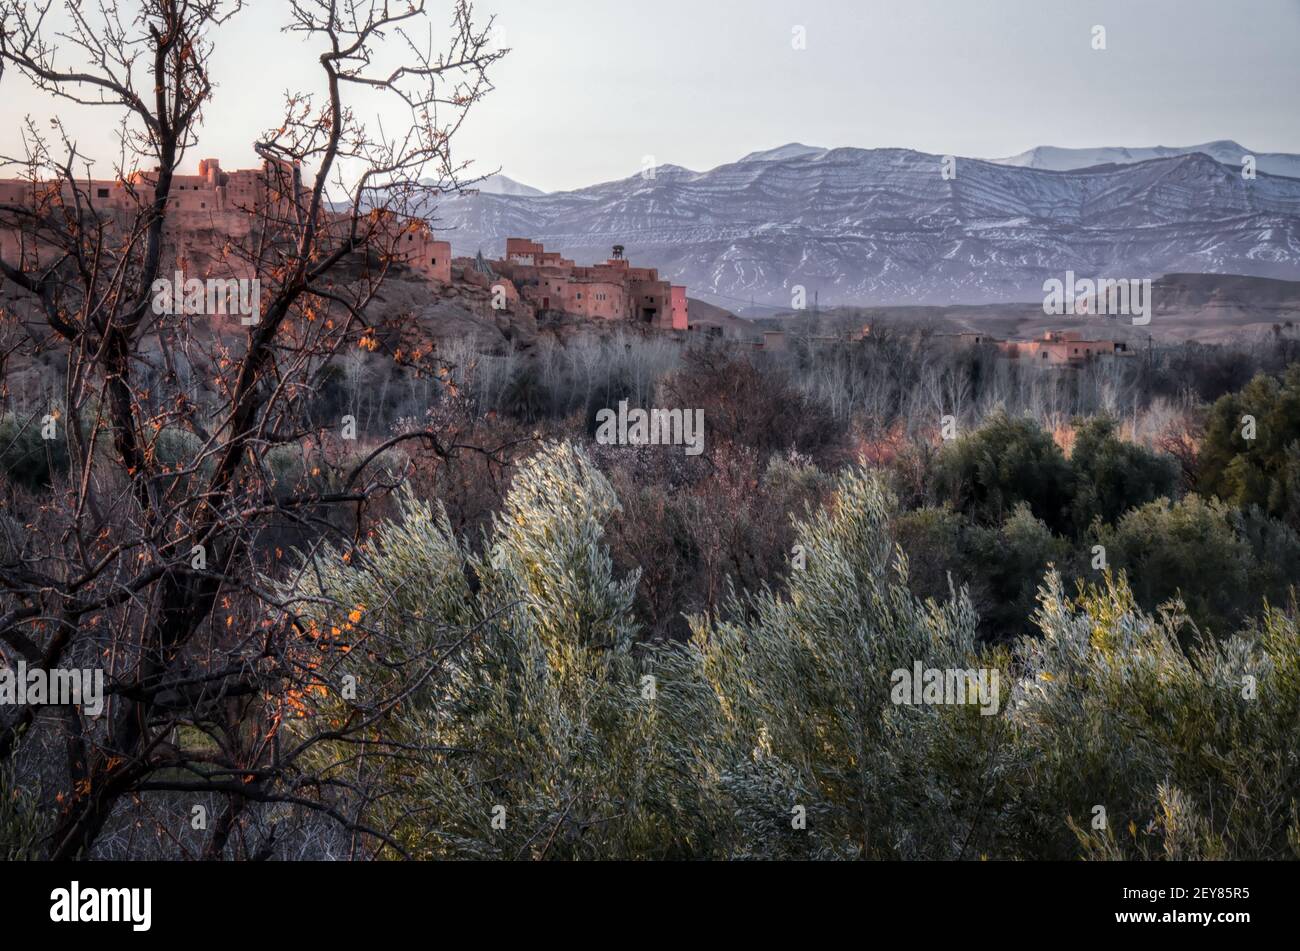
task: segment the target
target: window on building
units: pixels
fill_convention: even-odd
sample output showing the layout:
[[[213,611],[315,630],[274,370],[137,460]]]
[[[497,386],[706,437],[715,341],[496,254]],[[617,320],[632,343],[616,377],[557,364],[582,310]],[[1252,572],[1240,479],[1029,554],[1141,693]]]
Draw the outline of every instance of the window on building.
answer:
[[[102,198],[109,198],[109,190],[106,188],[98,188],[97,191],[97,197]]]

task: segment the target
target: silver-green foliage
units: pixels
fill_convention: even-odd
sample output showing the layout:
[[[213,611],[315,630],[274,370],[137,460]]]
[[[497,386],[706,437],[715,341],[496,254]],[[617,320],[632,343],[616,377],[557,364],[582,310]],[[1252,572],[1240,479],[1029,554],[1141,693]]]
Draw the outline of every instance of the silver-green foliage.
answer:
[[[895,705],[891,699],[891,673],[920,663],[927,668],[997,667],[998,656],[982,657],[975,643],[976,615],[963,593],[942,604],[918,602],[906,588],[906,560],[892,541],[888,524],[894,505],[879,480],[861,470],[842,476],[831,507],[796,524],[796,538],[805,555],[804,569],[791,572],[787,593],[762,592],[730,607],[729,620],[696,622],[695,635],[724,715],[723,788],[733,808],[737,854],[756,857],[957,857],[964,854],[989,775],[1001,768],[995,755],[1002,723],[972,707]],[[806,810],[807,830],[796,828],[796,808]]]
[[[709,825],[692,772],[697,740],[692,719],[710,699],[682,651],[636,647],[632,600],[637,577],[616,578],[608,552],[600,543],[603,522],[619,507],[611,487],[582,452],[566,444],[544,450],[521,468],[477,555],[454,536],[444,512],[408,495],[398,518],[380,527],[365,557],[345,560],[335,552],[317,560],[298,591],[308,604],[362,604],[366,624],[384,641],[385,652],[354,650],[349,656],[365,689],[390,693],[397,688],[392,658],[435,657],[438,667],[405,700],[386,731],[403,755],[390,761],[397,774],[379,809],[402,847],[415,856],[520,858],[671,857],[702,849]]]
[[[1110,578],[1070,599],[1063,594],[1058,576],[1048,576],[1036,621],[1044,636],[1020,644],[1020,667],[1025,673],[1010,711],[1019,743],[1032,757],[1008,807],[1006,850],[1030,856],[1069,857],[1081,844],[1084,854],[1110,857],[1271,859],[1300,857],[1300,632],[1295,617],[1270,609],[1259,624],[1228,639],[1199,638],[1190,650],[1180,646],[1179,633],[1189,623],[1176,602],[1154,617],[1139,610],[1125,580]]]
[[[922,603],[908,592],[906,559],[891,538],[892,500],[876,475],[857,468],[841,476],[831,505],[795,523],[800,557],[784,588],[734,596],[718,617],[693,618],[688,645],[641,645],[631,603],[637,577],[617,578],[602,539],[603,523],[619,508],[614,492],[580,449],[559,444],[524,464],[477,554],[455,537],[441,509],[407,495],[397,518],[379,527],[363,552],[322,552],[295,588],[301,610],[323,631],[339,625],[334,612],[351,607],[365,637],[337,665],[356,673],[373,710],[379,696],[401,700],[382,726],[382,741],[397,754],[374,760],[386,788],[372,809],[405,850],[416,856],[530,858],[789,857],[846,858],[1283,857],[1299,850],[1300,634],[1294,617],[1274,610],[1257,627],[1185,650],[1178,639],[1186,623],[1175,605],[1155,618],[1138,608],[1123,577],[1068,597],[1055,573],[1048,573],[1035,620],[1042,635],[996,651],[976,643],[976,615],[964,593]],[[895,704],[891,674],[924,668],[997,671],[1000,687],[994,716],[971,704]]]

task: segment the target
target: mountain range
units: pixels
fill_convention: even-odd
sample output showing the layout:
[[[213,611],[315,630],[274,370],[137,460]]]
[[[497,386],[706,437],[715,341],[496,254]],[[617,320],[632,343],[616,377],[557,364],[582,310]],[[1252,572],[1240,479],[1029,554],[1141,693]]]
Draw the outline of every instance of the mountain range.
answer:
[[[530,194],[527,185],[444,198],[431,217],[458,254],[501,254],[508,236],[531,237],[583,264],[604,259],[620,243],[635,264],[655,266],[695,297],[735,310],[788,309],[798,286],[805,288],[808,302],[882,305],[972,303],[1041,299],[1043,281],[1072,271],[1081,276],[1144,278],[1171,272],[1226,273],[1289,279],[1300,277],[1300,155],[1260,154],[1255,179],[1242,176],[1240,145],[1222,141],[1188,149],[1038,149],[1000,161],[960,158],[946,172],[944,157],[905,149],[824,149],[793,143],[702,172],[664,164],[645,174],[565,192]]]
[[[1243,158],[1253,156],[1257,172],[1300,178],[1300,156],[1286,153],[1254,153],[1232,140],[1219,140],[1194,146],[1181,147],[1113,148],[1062,148],[1047,146],[1038,147],[1017,155],[992,161],[1000,164],[1058,171],[1070,171],[1103,164],[1129,164],[1159,158],[1169,158],[1198,152],[1208,155],[1219,162],[1239,169],[1243,167]]]

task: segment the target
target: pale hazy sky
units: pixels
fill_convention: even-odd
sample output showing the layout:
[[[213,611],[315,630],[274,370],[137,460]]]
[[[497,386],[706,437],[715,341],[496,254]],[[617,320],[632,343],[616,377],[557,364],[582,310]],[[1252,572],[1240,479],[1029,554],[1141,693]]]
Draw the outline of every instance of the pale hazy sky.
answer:
[[[479,0],[479,13],[495,13],[512,52],[493,74],[497,88],[472,114],[457,140],[459,156],[546,190],[566,189],[632,175],[647,157],[702,170],[793,140],[819,146],[906,147],[941,154],[998,158],[1036,146],[1181,145],[1233,138],[1251,151],[1300,151],[1300,0],[679,0]],[[189,157],[218,156],[226,169],[255,165],[251,142],[258,131],[277,122],[280,93],[317,80],[310,50],[296,37],[278,33],[284,10],[280,0],[251,0],[250,8],[219,37],[213,68],[219,87],[208,113],[201,148]],[[112,159],[113,145],[105,115],[40,99],[12,71],[0,81],[0,154],[16,154],[18,122],[25,113],[42,120],[58,110],[79,136],[81,148]],[[1093,25],[1106,27],[1107,50],[1091,49]],[[794,28],[803,27],[807,48],[793,49]]]

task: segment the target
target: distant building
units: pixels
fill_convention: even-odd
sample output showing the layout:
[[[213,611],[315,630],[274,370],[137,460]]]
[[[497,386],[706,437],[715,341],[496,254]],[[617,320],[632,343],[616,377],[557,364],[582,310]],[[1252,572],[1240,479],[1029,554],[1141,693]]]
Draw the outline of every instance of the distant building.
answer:
[[[1111,357],[1127,351],[1126,345],[1121,341],[1086,339],[1081,332],[1073,331],[1054,332],[1049,330],[1041,338],[1029,341],[999,341],[997,345],[1002,353],[1008,357],[1026,360],[1045,365],[1077,365],[1099,357]]]
[[[261,168],[224,172],[217,158],[201,159],[197,175],[173,175],[163,233],[164,242],[178,267],[187,266],[196,252],[215,260],[223,243],[248,239],[259,222],[287,221],[295,201],[301,203],[308,197],[297,165],[266,160]],[[426,222],[389,216],[379,218],[394,257],[429,278],[446,284],[451,282],[451,245],[435,239]],[[158,173],[137,171],[126,180],[90,180],[78,192],[93,209],[123,219],[152,203]],[[19,180],[0,180],[0,203],[35,207],[57,188],[65,205],[75,200],[68,183],[35,183]],[[0,227],[0,252],[16,258],[20,247],[29,266],[62,251],[44,248],[10,228]],[[222,270],[244,271],[250,266],[231,255],[220,261]],[[346,216],[332,213],[326,221],[342,222]]]
[[[725,329],[723,325],[714,321],[704,320],[698,320],[689,323],[688,329],[691,333],[695,333],[707,338],[723,338],[725,335]]]
[[[1127,346],[1123,341],[1088,339],[1079,331],[1047,331],[1042,337],[1031,340],[1001,339],[984,333],[970,332],[937,335],[953,342],[959,347],[994,346],[1006,358],[1032,362],[1044,366],[1078,366],[1096,358],[1127,354]]]
[[[784,352],[787,348],[787,339],[784,331],[763,331],[760,338],[755,344],[756,349],[768,352]]]
[[[624,257],[622,245],[613,246],[611,257],[604,262],[590,266],[580,266],[556,252],[547,252],[542,244],[525,238],[508,238],[504,259],[489,262],[491,269],[503,283],[511,285],[506,294],[513,292],[540,311],[558,311],[598,320],[620,320],[633,321],[668,330],[686,330],[688,326],[686,287],[660,280],[657,269],[633,267]]]

